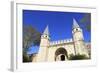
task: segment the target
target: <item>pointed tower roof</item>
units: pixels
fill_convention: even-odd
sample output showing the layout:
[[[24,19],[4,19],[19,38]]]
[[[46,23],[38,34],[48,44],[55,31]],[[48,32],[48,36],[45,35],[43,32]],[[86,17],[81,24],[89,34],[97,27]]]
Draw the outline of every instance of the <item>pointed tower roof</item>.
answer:
[[[43,33],[44,34],[49,35],[49,30],[48,25],[47,25]]]
[[[80,28],[76,20],[74,18],[73,20],[73,29],[76,28]]]

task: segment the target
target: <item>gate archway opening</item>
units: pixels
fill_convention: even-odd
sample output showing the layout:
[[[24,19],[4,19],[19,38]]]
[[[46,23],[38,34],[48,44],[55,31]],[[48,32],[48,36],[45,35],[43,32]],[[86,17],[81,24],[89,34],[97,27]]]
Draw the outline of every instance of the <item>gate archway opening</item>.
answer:
[[[63,61],[67,60],[68,57],[67,52],[65,48],[58,48],[55,53],[55,61]]]
[[[61,55],[61,61],[65,61],[65,55]]]

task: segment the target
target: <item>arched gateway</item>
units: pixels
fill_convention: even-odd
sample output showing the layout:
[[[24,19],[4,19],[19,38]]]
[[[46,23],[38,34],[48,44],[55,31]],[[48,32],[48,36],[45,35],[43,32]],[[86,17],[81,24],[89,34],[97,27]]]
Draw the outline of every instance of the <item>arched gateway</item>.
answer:
[[[61,47],[62,48],[58,48],[55,53],[55,61],[63,61],[67,60],[68,57],[66,49]]]

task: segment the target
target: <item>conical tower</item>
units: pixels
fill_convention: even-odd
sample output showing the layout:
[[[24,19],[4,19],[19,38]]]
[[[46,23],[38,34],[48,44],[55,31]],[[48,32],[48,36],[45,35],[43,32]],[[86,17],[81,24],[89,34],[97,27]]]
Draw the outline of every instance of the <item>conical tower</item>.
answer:
[[[72,29],[73,36],[74,46],[75,50],[75,54],[79,54],[82,55],[83,54],[87,56],[88,57],[89,56],[87,52],[86,46],[85,46],[83,34],[82,30],[75,19],[73,19],[73,29],[72,27],[73,31]]]
[[[43,35],[49,35],[49,30],[48,25],[47,25],[43,33]]]
[[[48,49],[47,49],[49,45],[49,30],[48,25],[47,25],[42,35],[41,34],[41,39],[39,51],[37,57],[37,61],[38,61],[42,62],[47,60]]]
[[[76,28],[80,28],[78,24],[74,18],[73,20],[73,29]]]

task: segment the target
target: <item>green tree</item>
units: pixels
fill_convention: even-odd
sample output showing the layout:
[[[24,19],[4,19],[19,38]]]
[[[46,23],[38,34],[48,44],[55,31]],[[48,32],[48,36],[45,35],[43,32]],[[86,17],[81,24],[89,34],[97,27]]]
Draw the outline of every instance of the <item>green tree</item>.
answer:
[[[87,55],[82,54],[84,55],[79,55],[81,54],[75,55],[71,54],[69,58],[69,60],[80,60],[89,59],[85,56]]]
[[[90,32],[91,30],[91,15],[88,13],[83,16],[84,17],[80,20],[80,24],[81,23],[83,28]]]
[[[29,55],[27,53],[28,48],[34,45],[35,47],[35,45],[39,45],[40,43],[40,41],[41,33],[39,32],[34,28],[32,27],[34,26],[28,25],[26,26],[24,26],[23,29],[23,62],[29,62],[30,60]]]

